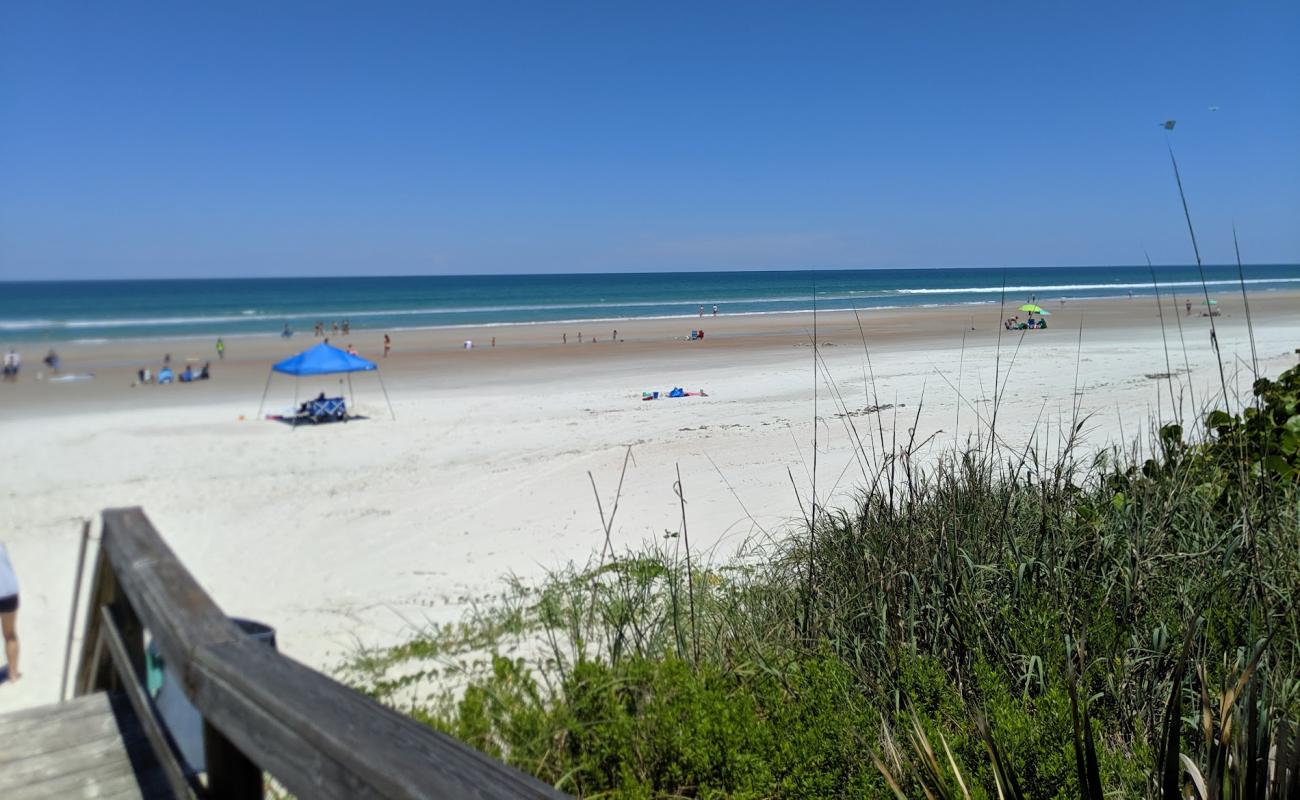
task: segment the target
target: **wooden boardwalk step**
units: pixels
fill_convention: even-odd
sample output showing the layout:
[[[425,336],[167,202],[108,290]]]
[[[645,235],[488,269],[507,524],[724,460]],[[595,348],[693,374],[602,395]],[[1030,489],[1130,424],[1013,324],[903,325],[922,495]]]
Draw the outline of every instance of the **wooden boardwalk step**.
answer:
[[[31,800],[50,798],[139,798],[146,800],[172,797],[147,740],[125,696],[100,692],[76,698],[68,702],[0,715],[0,798],[7,800]]]

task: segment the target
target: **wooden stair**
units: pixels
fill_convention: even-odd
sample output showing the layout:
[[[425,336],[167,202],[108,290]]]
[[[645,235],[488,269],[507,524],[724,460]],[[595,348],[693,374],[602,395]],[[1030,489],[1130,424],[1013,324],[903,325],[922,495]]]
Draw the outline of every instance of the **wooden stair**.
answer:
[[[0,798],[7,800],[30,800],[50,798],[141,798],[148,800],[173,797],[144,731],[127,698],[118,693],[96,692],[65,702],[0,715]]]

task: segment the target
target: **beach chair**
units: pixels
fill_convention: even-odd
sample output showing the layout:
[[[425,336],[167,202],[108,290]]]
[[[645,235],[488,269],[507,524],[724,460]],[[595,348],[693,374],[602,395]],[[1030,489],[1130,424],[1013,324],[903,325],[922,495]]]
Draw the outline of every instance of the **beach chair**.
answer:
[[[344,398],[339,397],[311,401],[306,414],[306,419],[314,424],[323,422],[342,421],[347,421],[347,412]]]

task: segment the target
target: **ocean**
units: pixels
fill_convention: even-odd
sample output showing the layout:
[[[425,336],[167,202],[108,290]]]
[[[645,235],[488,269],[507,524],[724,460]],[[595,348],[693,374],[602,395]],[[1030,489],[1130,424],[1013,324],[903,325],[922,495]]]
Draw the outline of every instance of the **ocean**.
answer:
[[[696,317],[702,304],[709,315],[714,305],[725,315],[787,313],[817,309],[873,309],[951,304],[1007,303],[1018,305],[1034,296],[1039,302],[1070,298],[1152,295],[1151,276],[1146,266],[1099,267],[902,269],[399,277],[0,282],[0,345],[15,342],[276,334],[286,326],[309,333],[316,322],[348,321],[354,330],[392,330],[508,324],[608,322],[637,318]],[[1300,265],[1257,265],[1245,267],[1247,290],[1253,293],[1300,287]],[[1200,302],[1200,281],[1195,266],[1164,267],[1155,270],[1161,287]],[[1237,266],[1211,266],[1204,269],[1209,291],[1225,300],[1240,293]]]

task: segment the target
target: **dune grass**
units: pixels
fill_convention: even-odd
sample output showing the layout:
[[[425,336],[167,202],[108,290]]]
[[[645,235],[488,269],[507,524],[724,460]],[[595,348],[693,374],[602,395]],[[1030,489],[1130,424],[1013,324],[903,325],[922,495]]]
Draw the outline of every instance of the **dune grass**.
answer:
[[[397,649],[360,653],[346,671],[352,683],[424,721],[576,795],[627,797],[1184,797],[1293,797],[1300,789],[1300,472],[1300,368],[1255,384],[1255,400],[1238,415],[1215,410],[1193,442],[1175,425],[1165,425],[1141,448],[1113,450],[1080,463],[1073,436],[1084,424],[1076,416],[1050,458],[1033,448],[1009,453],[988,428],[923,469],[914,458],[918,442],[886,443],[862,452],[863,491],[850,509],[805,509],[805,526],[752,544],[724,563],[700,563],[677,533],[634,553],[602,552],[600,561],[527,585],[515,581],[500,599],[459,625],[430,632]]]

